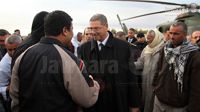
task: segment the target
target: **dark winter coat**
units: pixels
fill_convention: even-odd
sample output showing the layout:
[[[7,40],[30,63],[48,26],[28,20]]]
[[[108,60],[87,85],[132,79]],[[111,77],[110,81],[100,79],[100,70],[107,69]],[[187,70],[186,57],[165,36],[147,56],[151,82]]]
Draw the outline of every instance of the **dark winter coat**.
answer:
[[[98,81],[100,85],[100,91],[98,100],[96,104],[91,108],[86,110],[88,112],[129,112],[129,107],[133,108],[134,107],[139,107],[139,100],[138,89],[136,81],[135,75],[131,70],[129,65],[129,61],[131,54],[130,50],[130,46],[128,43],[113,37],[113,36],[109,31],[109,37],[105,46],[102,47],[101,51],[98,50],[97,41],[93,40],[83,44],[80,48],[78,55],[85,62],[87,70],[94,78],[94,79]]]

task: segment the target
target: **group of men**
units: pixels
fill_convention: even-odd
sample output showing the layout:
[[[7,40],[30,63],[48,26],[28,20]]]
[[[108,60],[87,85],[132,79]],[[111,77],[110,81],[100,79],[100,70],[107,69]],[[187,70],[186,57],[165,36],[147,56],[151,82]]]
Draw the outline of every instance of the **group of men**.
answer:
[[[129,43],[134,39],[127,39],[128,42],[115,38],[109,30],[108,32],[108,24],[106,16],[102,14],[96,14],[91,17],[89,22],[92,38],[82,44],[77,53],[78,57],[69,51],[68,45],[69,45],[73,35],[72,17],[63,11],[56,10],[49,13],[45,11],[34,19],[33,23],[37,21],[36,25],[31,28],[35,30],[32,31],[30,39],[22,44],[17,48],[12,61],[12,73],[11,80],[7,84],[11,99],[12,99],[11,108],[11,112],[53,112],[51,111],[63,112],[140,112],[140,98],[137,80],[135,72],[133,72],[134,68],[130,65],[131,57],[131,47]],[[160,57],[158,63],[158,68],[155,74],[153,85],[155,96],[153,112],[199,112],[200,110],[199,103],[200,105],[200,69],[198,69],[200,62],[198,58],[200,54],[199,48],[186,41],[187,31],[187,27],[184,23],[176,22],[169,28],[170,39],[160,52]],[[40,23],[41,27],[37,27]]]

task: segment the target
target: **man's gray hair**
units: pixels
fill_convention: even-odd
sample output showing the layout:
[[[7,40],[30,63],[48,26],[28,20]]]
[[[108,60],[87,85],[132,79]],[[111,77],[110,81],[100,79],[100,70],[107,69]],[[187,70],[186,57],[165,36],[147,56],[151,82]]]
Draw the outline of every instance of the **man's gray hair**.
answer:
[[[100,21],[102,25],[108,25],[107,19],[105,15],[101,14],[96,14],[92,16],[90,20],[90,22],[93,21]]]
[[[170,26],[176,27],[177,26],[181,26],[183,28],[183,32],[187,35],[187,25],[183,22],[175,22]]]
[[[9,36],[7,39],[6,37],[5,44],[20,44],[22,41],[21,36],[17,35],[13,35]]]

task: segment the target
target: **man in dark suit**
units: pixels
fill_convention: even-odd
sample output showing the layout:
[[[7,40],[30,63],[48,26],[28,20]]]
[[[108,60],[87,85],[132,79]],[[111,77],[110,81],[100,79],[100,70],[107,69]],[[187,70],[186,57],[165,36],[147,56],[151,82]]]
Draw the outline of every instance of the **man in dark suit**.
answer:
[[[137,40],[137,38],[135,36],[135,31],[136,33],[135,29],[131,28],[128,30],[128,36],[126,38],[127,42],[132,43],[136,42]]]
[[[113,37],[112,33],[108,31],[108,26],[107,19],[104,15],[100,14],[95,14],[97,15],[92,16],[90,20],[90,28],[92,29],[92,33],[95,40],[87,42],[80,46],[79,57],[82,58],[85,62],[87,70],[100,85],[100,91],[98,99],[96,104],[91,108],[84,110],[87,112],[129,112],[131,109],[131,112],[139,112],[139,100],[138,89],[136,81],[135,76],[131,70],[129,64],[130,54],[130,45],[126,42]]]

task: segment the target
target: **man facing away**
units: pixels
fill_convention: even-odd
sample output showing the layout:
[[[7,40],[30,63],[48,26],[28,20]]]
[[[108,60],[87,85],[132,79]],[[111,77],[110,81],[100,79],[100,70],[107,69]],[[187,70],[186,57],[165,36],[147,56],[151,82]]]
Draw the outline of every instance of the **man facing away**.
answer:
[[[80,46],[79,55],[85,62],[87,70],[100,85],[100,91],[97,103],[91,108],[84,110],[87,112],[130,112],[128,111],[135,112],[139,112],[139,98],[137,84],[135,77],[135,75],[131,72],[129,64],[130,54],[131,56],[129,43],[119,39],[113,37],[112,33],[108,31],[108,25],[106,16],[102,14],[97,14],[92,16],[90,20],[90,28],[92,29],[94,40],[86,42]]]
[[[85,70],[83,62],[77,59],[72,53],[68,51],[65,45],[69,43],[73,35],[72,18],[66,13],[62,11],[53,11],[47,15],[44,21],[44,25],[45,37],[41,39],[38,43],[30,47],[18,57],[15,63],[13,68],[10,89],[10,93],[12,100],[12,104],[11,106],[12,112],[77,112],[80,106],[83,107],[89,107],[93,105],[96,101],[98,96],[99,87],[98,83],[90,78],[86,73],[82,74],[81,71]],[[58,20],[60,22],[54,22]]]
[[[170,26],[170,31],[169,29],[170,36],[170,40],[166,43],[165,47],[161,50],[160,55],[160,57],[158,63],[158,68],[155,75],[153,84],[155,91],[156,97],[155,95],[154,108],[154,112],[200,112],[200,69],[198,68],[200,65],[200,52],[197,46],[193,46],[190,42],[188,42],[186,38],[187,32],[187,27],[185,23],[180,22],[176,22]]]

